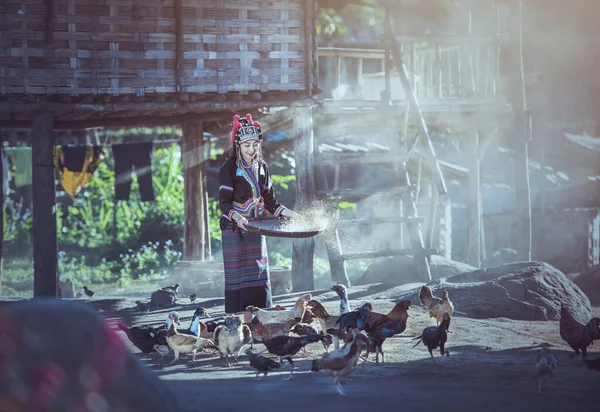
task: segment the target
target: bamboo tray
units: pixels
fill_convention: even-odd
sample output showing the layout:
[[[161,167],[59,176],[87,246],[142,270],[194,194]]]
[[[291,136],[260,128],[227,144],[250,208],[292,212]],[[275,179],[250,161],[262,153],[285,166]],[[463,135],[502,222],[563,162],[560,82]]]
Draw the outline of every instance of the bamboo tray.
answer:
[[[313,222],[302,219],[301,220],[295,219],[279,218],[271,216],[250,219],[246,226],[249,232],[252,232],[267,236],[289,238],[305,238],[312,237],[322,232],[327,228],[324,226],[318,226]]]

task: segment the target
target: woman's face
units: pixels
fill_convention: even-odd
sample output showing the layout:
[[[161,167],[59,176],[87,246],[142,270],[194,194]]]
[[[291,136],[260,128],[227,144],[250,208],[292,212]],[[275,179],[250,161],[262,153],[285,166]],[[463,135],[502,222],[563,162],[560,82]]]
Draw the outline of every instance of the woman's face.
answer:
[[[250,163],[257,156],[260,149],[260,142],[257,140],[250,140],[240,144],[240,150],[242,157],[245,162]]]

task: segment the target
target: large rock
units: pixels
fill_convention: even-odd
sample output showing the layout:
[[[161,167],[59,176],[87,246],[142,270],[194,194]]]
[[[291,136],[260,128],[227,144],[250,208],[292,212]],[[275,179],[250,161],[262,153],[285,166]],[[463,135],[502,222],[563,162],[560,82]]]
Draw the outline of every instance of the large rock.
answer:
[[[582,290],[561,272],[550,265],[542,262],[517,262],[474,271],[436,280],[429,283],[436,295],[441,296],[441,290],[446,289],[455,306],[455,310],[463,313],[472,318],[487,318],[504,317],[517,320],[527,320],[538,321],[559,319],[561,304],[565,305],[580,323],[587,323],[592,316],[590,302]],[[418,295],[419,287],[394,299],[409,299],[416,305],[420,305]]]
[[[416,282],[421,282],[424,280],[419,276],[415,258],[408,256],[392,256],[378,259],[369,266],[363,275],[355,284],[362,285],[374,283],[388,283],[393,286]],[[476,270],[476,268],[467,264],[447,259],[434,254],[431,258],[430,267],[432,279],[438,279]]]

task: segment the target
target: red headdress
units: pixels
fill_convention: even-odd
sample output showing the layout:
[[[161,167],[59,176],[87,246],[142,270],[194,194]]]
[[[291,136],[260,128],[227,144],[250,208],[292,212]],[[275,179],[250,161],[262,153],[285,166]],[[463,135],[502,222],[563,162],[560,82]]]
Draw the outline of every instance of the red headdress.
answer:
[[[241,143],[250,140],[257,140],[262,141],[263,137],[261,129],[259,122],[252,120],[252,116],[248,113],[245,118],[242,118],[238,115],[234,115],[231,136],[231,142],[232,146],[236,143]]]

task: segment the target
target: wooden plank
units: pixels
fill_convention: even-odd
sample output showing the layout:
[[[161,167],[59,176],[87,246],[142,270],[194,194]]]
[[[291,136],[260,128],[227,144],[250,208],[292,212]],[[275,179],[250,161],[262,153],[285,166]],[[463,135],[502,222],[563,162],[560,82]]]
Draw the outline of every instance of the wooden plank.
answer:
[[[300,106],[295,108],[294,113],[293,135],[295,136],[294,143],[294,156],[296,163],[296,203],[295,210],[310,217],[311,207],[316,199],[316,191],[313,166],[314,150],[313,121],[312,108],[308,106]],[[315,244],[314,238],[293,239],[292,262],[292,288],[294,292],[310,290],[314,290],[314,283],[313,264]]]
[[[350,225],[370,225],[386,223],[405,223],[410,222],[421,223],[425,222],[423,217],[406,217],[396,216],[398,217],[381,218],[359,219],[354,219],[342,220],[337,224]]]
[[[32,143],[32,191],[33,195],[32,202],[33,225],[34,297],[51,297],[56,298],[58,294],[57,230],[56,213],[55,172],[53,151],[54,144],[53,118],[50,111],[45,111],[37,113],[33,121],[31,133],[36,136]]]
[[[468,200],[467,251],[467,263],[478,268],[481,264],[481,232],[482,228],[481,221],[481,193],[480,188],[481,184],[480,173],[479,146],[479,132],[473,132],[471,141],[467,146],[469,150],[467,155],[469,164],[468,191]]]
[[[527,261],[531,260],[532,242],[532,232],[530,186],[528,162],[528,141],[531,136],[530,119],[527,114],[527,103],[524,78],[522,26],[523,22],[522,0],[509,0],[509,42],[506,46],[510,67],[508,90],[509,97],[513,108],[513,129],[512,144],[514,151],[516,220],[517,236],[516,234],[518,258]]]
[[[355,252],[349,253],[345,253],[336,257],[339,260],[345,260],[366,259],[383,257],[392,256],[404,256],[408,255],[421,256],[428,256],[433,255],[438,253],[438,249],[392,249],[376,251]]]
[[[387,164],[405,161],[405,156],[390,153],[384,154],[364,154],[360,155],[343,153],[330,152],[332,153],[322,152],[317,156],[313,162],[314,166],[328,166],[335,163],[350,164]]]
[[[390,197],[408,192],[414,192],[417,186],[411,185],[401,186],[392,188],[378,189],[365,188],[351,189],[340,189],[320,190],[316,193],[320,196],[335,197],[340,197],[348,199],[363,198],[374,196],[383,196]]]
[[[183,136],[181,141],[184,181],[184,243],[183,260],[192,260],[209,261],[211,257],[209,224],[206,187],[206,165],[204,152],[203,125],[197,122],[182,125]]]

